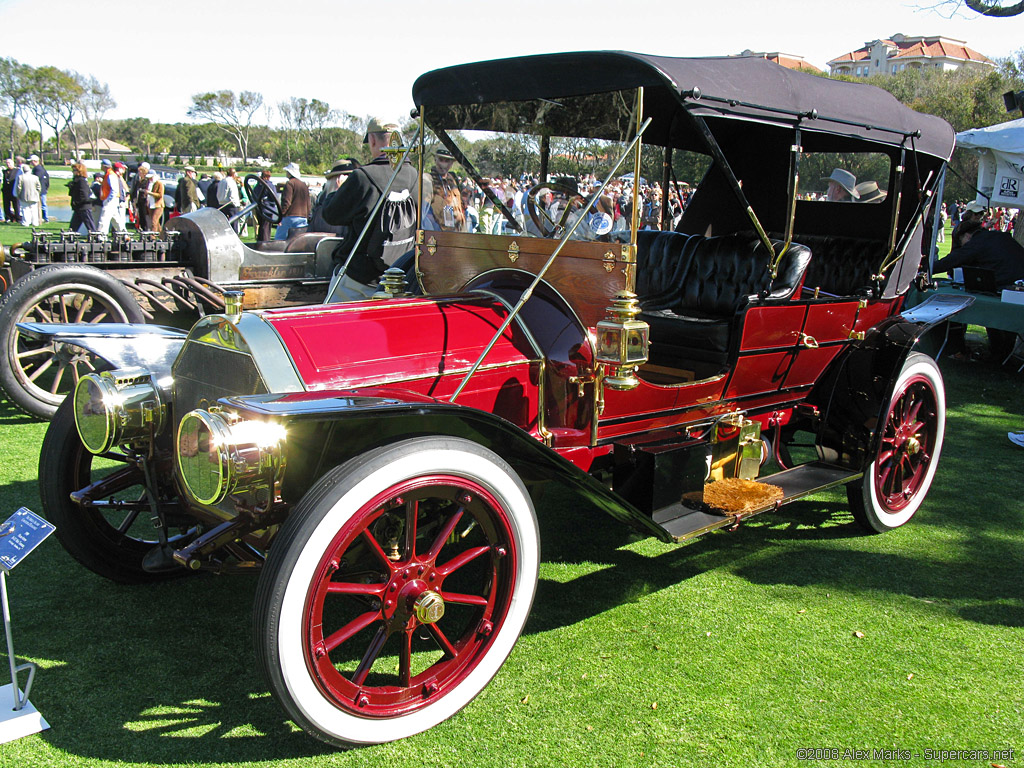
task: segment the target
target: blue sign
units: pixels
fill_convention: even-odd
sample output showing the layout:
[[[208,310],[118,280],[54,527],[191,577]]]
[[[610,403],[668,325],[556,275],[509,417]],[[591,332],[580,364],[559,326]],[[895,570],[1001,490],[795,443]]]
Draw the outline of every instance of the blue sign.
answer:
[[[51,534],[55,531],[55,526],[23,506],[9,518],[0,525],[0,569],[10,571]]]

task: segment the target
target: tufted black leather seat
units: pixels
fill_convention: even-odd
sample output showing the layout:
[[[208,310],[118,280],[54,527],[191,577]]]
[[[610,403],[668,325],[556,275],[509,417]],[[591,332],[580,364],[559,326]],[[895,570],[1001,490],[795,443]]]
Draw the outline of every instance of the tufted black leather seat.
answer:
[[[724,364],[727,360],[730,340],[739,313],[749,302],[760,298],[787,299],[799,288],[812,256],[809,248],[793,243],[783,258],[777,277],[772,281],[769,270],[769,257],[762,242],[754,235],[742,234],[708,238],[671,232],[641,231],[638,235],[637,264],[637,291],[643,311],[640,317],[651,326],[652,362],[677,367],[682,360]],[[777,252],[783,243],[774,243]]]
[[[809,289],[818,288],[825,293],[840,296],[858,295],[871,285],[871,278],[882,262],[886,247],[883,242],[865,239],[815,235],[798,235],[799,241],[809,247],[814,255],[803,284]]]

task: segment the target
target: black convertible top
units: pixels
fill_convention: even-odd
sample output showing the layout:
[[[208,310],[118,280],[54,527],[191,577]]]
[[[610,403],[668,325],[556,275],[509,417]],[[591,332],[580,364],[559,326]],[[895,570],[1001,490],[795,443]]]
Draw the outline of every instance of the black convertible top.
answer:
[[[644,141],[667,145],[681,106],[696,114],[770,122],[891,145],[905,144],[923,153],[948,161],[954,145],[954,132],[943,119],[913,111],[884,90],[867,84],[838,81],[794,71],[757,57],[674,58],[619,51],[599,51],[546,54],[478,62],[434,70],[419,77],[413,85],[413,100],[418,107],[477,104],[557,98],[645,87],[644,116],[654,118]]]

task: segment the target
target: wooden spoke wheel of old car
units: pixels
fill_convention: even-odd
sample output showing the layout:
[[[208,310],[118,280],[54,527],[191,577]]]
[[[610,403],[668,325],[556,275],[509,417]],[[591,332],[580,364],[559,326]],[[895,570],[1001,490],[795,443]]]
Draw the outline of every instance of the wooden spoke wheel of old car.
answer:
[[[15,282],[0,305],[0,384],[12,403],[29,414],[46,419],[51,418],[67,394],[73,390],[81,375],[95,370],[93,357],[78,347],[36,340],[20,332],[15,324],[19,322],[54,323],[143,323],[144,315],[128,288],[105,272],[90,266],[66,264],[48,266],[32,271]]]
[[[282,213],[281,204],[274,186],[265,180],[253,174],[249,174],[244,179],[243,183],[250,201],[255,203],[260,214],[267,222],[273,225],[279,224],[282,219]]]
[[[129,584],[151,582],[188,574],[183,568],[158,573],[143,570],[143,559],[158,545],[158,530],[153,524],[153,517],[143,471],[134,459],[116,448],[99,456],[89,452],[81,442],[75,424],[73,397],[69,397],[58,409],[46,433],[40,453],[39,488],[44,514],[56,527],[56,534],[63,547],[80,563],[97,574],[116,582]],[[169,538],[171,545],[195,531],[175,531]],[[72,501],[72,492],[80,495],[80,502]]]
[[[557,182],[553,182],[545,184],[537,184],[528,191],[526,198],[526,209],[534,224],[543,237],[549,238],[557,236],[564,227],[571,212],[576,208],[584,204],[585,200],[576,188]],[[540,195],[544,190],[563,193],[566,197],[566,202],[556,219],[552,218],[539,200]]]
[[[943,441],[945,421],[945,402],[943,381],[936,362],[924,354],[912,354],[907,359],[897,380],[880,429],[878,448],[861,481],[847,485],[850,506],[856,519],[868,532],[883,532],[902,525],[910,520],[923,502],[934,477]]]
[[[499,670],[523,629],[535,593],[539,551],[538,530],[530,496],[511,468],[496,454],[474,443],[456,438],[415,438],[355,458],[325,475],[290,514],[272,547],[257,590],[255,618],[257,653],[275,696],[299,725],[324,742],[347,745],[381,743],[410,736],[445,720],[470,702]]]

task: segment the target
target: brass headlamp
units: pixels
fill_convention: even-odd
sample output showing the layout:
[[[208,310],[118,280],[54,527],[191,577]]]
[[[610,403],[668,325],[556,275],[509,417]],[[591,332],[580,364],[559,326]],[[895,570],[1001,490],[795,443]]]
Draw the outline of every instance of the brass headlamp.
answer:
[[[163,430],[167,408],[158,386],[149,370],[129,368],[88,374],[81,377],[74,391],[74,407],[76,427],[83,445],[94,454],[104,453],[116,445],[150,437]]]
[[[255,420],[241,420],[235,415],[216,408],[194,410],[183,416],[178,429],[176,447],[178,467],[186,491],[194,500],[203,505],[217,505],[229,495],[273,486],[284,468],[283,445],[286,435],[285,428],[278,423]]]
[[[636,368],[648,360],[649,340],[649,326],[646,322],[636,319],[641,310],[635,294],[628,291],[618,291],[613,304],[606,309],[607,317],[597,323],[597,338],[596,361],[610,368],[611,375],[604,377],[604,384],[613,389],[628,390],[637,386],[639,381],[635,374]]]

